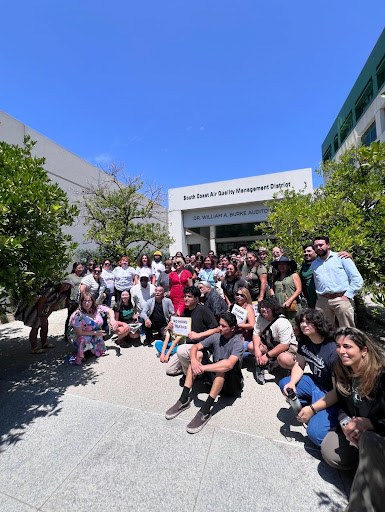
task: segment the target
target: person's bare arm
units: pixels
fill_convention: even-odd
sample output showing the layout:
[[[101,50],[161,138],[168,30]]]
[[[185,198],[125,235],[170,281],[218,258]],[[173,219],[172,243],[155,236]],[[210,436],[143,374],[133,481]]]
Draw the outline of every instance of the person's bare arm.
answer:
[[[282,306],[285,307],[290,307],[290,306],[294,300],[296,300],[301,293],[302,291],[302,284],[299,275],[296,273],[293,274],[293,278],[294,284],[296,289],[292,296],[291,296],[284,302]]]
[[[227,359],[225,359],[220,361],[216,363],[212,363],[203,365],[202,364],[204,371],[211,372],[227,372],[231,370],[239,360],[238,356],[232,355]]]
[[[265,293],[267,285],[267,274],[262,274],[259,276],[260,282],[260,291],[258,299],[258,302],[261,302],[264,298]]]
[[[196,341],[204,339],[211,335],[216,333],[219,332],[219,327],[215,327],[217,328],[210,329],[200,333],[195,333],[197,332],[192,331],[188,334],[188,338],[191,340]]]
[[[245,323],[241,323],[237,326],[243,329],[252,329],[254,328],[255,320],[255,314],[254,310],[252,306],[247,307],[247,309],[248,314],[247,317],[247,318]]]
[[[283,392],[286,396],[287,394],[287,388],[291,388],[295,393],[296,391],[296,384],[299,382],[303,375],[306,362],[303,356],[299,354],[297,354],[296,361],[291,371],[290,381],[284,386]]]

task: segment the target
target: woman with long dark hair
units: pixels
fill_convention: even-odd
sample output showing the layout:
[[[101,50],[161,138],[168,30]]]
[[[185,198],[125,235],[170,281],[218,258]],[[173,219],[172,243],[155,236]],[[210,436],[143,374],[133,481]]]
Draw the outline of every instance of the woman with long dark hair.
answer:
[[[246,255],[246,268],[247,272],[245,276],[250,294],[253,301],[261,301],[267,296],[266,291],[268,290],[267,279],[267,269],[260,260],[258,254],[254,251],[248,251]]]
[[[365,510],[378,511],[383,510],[385,501],[384,475],[385,471],[385,362],[383,349],[364,333],[355,328],[348,327],[337,330],[335,337],[338,358],[335,364],[333,389],[321,399],[300,411],[298,418],[302,421],[306,421],[327,407],[336,404],[340,407],[339,426],[327,434],[321,445],[322,455],[328,464],[337,469],[350,469],[358,467],[353,484],[347,509],[351,512]]]
[[[299,334],[298,349],[295,363],[291,372],[291,376],[281,380],[279,384],[282,391],[286,397],[288,388],[296,392],[299,399],[304,406],[304,410],[311,410],[312,404],[330,391],[333,387],[332,378],[334,364],[337,358],[332,327],[321,310],[308,308],[296,317],[296,323]],[[333,404],[316,416],[309,415],[307,433],[313,443],[319,446],[331,428],[336,427],[338,420],[338,409]],[[310,366],[311,374],[303,375],[306,363]]]
[[[140,335],[139,331],[138,316],[136,311],[136,307],[133,306],[130,293],[128,290],[124,290],[121,294],[120,301],[114,306],[115,318],[117,325],[118,340],[121,347],[128,347],[128,342],[132,339],[138,339]],[[137,326],[131,325],[129,324],[137,324]]]
[[[220,271],[216,266],[214,258],[207,256],[204,260],[202,269],[200,271],[198,276],[201,281],[208,281],[213,288],[215,284],[219,277]]]
[[[80,365],[84,356],[84,351],[90,350],[97,357],[104,355],[106,348],[103,337],[106,333],[102,330],[103,322],[102,312],[109,315],[111,327],[115,330],[117,329],[117,324],[115,320],[113,310],[103,305],[97,305],[96,301],[92,293],[87,292],[81,295],[79,307],[72,315],[70,321],[73,327],[74,333],[72,341],[77,351],[76,356],[67,360],[71,364]]]
[[[103,278],[101,277],[102,269],[101,265],[95,263],[91,274],[88,274],[82,279],[80,287],[80,295],[84,295],[86,293],[91,293],[95,299],[97,304],[102,304],[105,299],[107,295],[106,290],[107,286]]]
[[[231,262],[227,266],[225,276],[221,282],[221,286],[224,293],[224,298],[228,306],[231,307],[235,302],[235,295],[237,291],[241,288],[247,288],[247,282],[242,278],[240,273],[236,271],[235,267]]]
[[[155,275],[152,269],[152,261],[145,253],[138,258],[138,262],[137,263],[138,265],[135,272],[135,285],[139,283],[139,275],[143,273],[144,271],[147,273],[149,281],[151,284],[155,285]]]
[[[278,261],[273,261],[272,265],[274,269],[279,270],[273,279],[273,287],[270,294],[275,296],[280,305],[284,308],[285,316],[294,323],[294,320],[297,314],[300,313],[302,308],[298,299],[302,291],[302,284],[299,276],[296,272],[297,266],[296,262],[282,255]]]

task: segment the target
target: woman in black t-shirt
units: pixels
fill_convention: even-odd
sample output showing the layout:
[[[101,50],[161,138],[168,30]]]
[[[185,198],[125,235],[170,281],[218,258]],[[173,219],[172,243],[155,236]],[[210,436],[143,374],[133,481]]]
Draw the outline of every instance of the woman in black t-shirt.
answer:
[[[383,349],[362,332],[355,328],[348,327],[339,329],[335,336],[338,357],[334,373],[334,387],[325,397],[312,404],[314,411],[303,410],[303,418],[320,411],[332,404],[337,403],[340,409],[338,428],[328,433],[321,446],[322,454],[327,463],[336,469],[351,469],[358,466],[351,492],[347,511],[366,510],[383,510],[385,499],[385,487],[383,481],[385,469],[385,361]]]
[[[332,328],[321,310],[307,309],[295,317],[299,334],[298,349],[295,363],[291,371],[291,376],[281,380],[279,384],[282,392],[287,396],[287,388],[292,389],[305,407],[299,412],[304,415],[303,411],[311,411],[307,418],[302,420],[308,424],[306,433],[313,443],[319,446],[331,428],[338,424],[338,408],[333,404],[316,416],[312,415],[313,403],[328,393],[332,388],[332,374],[335,361],[337,357]],[[303,373],[307,362],[311,371],[310,375]]]
[[[132,304],[130,292],[127,290],[121,292],[120,300],[114,308],[115,316],[118,326],[117,331],[118,337],[118,341],[121,347],[127,347],[129,339],[138,339],[140,335],[139,326],[134,325],[138,322],[138,316],[135,308]]]

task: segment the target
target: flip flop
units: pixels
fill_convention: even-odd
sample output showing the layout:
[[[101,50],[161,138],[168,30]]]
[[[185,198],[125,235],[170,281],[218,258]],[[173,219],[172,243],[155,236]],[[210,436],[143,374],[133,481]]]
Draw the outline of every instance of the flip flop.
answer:
[[[41,354],[45,352],[42,348],[40,350],[37,346],[36,348],[30,350],[30,354]]]
[[[67,364],[79,366],[81,365],[76,362],[76,357],[72,356],[68,356],[65,360],[64,362]]]
[[[42,349],[50,349],[54,348],[54,345],[52,344],[46,343],[48,344],[42,345]]]

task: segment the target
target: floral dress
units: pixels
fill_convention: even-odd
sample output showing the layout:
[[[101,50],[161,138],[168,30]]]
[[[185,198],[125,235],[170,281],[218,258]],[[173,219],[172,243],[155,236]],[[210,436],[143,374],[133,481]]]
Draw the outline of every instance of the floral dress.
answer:
[[[98,357],[102,356],[106,350],[104,339],[95,335],[85,336],[77,336],[74,332],[71,336],[71,340],[74,346],[77,350],[76,363],[80,364],[84,356],[85,351],[89,350]],[[102,312],[106,314],[108,313],[108,307],[99,304],[96,311],[95,318],[92,318],[82,311],[78,309],[71,316],[70,322],[73,328],[81,328],[85,331],[97,331],[102,329],[103,321]]]

